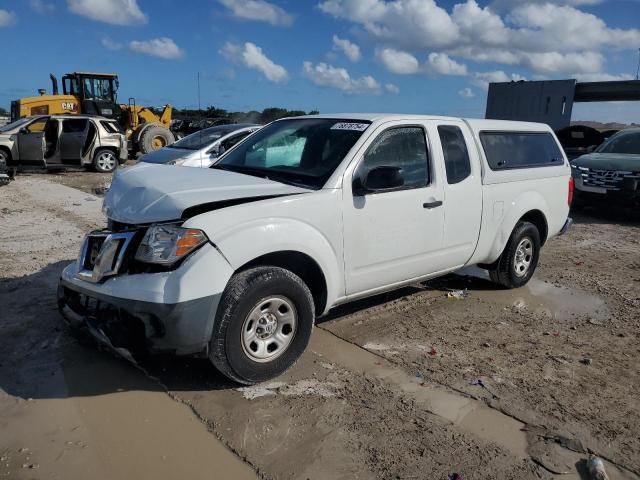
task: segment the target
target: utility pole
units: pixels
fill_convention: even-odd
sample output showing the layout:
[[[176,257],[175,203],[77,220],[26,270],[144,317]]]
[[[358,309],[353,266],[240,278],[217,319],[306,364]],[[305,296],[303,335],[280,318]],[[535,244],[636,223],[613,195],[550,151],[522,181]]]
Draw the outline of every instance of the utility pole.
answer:
[[[200,84],[200,73],[198,70],[197,75],[197,86],[198,106],[198,111],[200,115],[202,115],[201,106]]]
[[[639,53],[639,57],[637,70],[636,75],[636,80],[640,80],[640,48],[638,49]]]

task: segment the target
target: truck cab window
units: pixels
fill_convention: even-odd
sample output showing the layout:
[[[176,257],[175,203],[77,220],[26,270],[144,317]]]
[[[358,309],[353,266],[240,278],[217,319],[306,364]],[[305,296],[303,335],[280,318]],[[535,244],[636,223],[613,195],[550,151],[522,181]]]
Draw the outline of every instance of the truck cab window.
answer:
[[[467,147],[462,132],[459,127],[448,125],[439,125],[438,130],[443,152],[446,170],[447,181],[450,185],[458,183],[470,176],[471,172],[471,166]]]
[[[84,78],[84,89],[85,99],[90,100],[113,101],[113,94],[111,86],[111,79],[89,78]]]
[[[381,166],[393,166],[402,168],[404,180],[404,185],[401,189],[409,189],[426,187],[430,181],[427,144],[424,130],[420,127],[400,127],[387,130],[380,134],[373,142],[364,156],[364,160],[360,168],[364,168],[368,171]]]

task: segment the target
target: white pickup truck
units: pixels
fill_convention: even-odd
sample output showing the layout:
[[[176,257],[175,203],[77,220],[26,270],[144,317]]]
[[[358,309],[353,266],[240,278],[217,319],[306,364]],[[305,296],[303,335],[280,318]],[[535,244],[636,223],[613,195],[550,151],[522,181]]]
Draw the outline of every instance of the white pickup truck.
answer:
[[[573,188],[569,164],[550,127],[541,124],[409,115],[348,114],[300,117],[274,121],[231,149],[208,170],[142,164],[117,172],[103,203],[109,228],[88,234],[77,262],[64,269],[58,289],[59,308],[70,325],[87,328],[100,340],[111,347],[188,355],[205,354],[223,374],[240,383],[251,384],[275,377],[291,366],[307,347],[315,319],[340,304],[452,272],[470,264],[487,269],[492,279],[507,288],[523,286],[535,271],[541,247],[549,238],[564,232],[572,224],[568,216]]]

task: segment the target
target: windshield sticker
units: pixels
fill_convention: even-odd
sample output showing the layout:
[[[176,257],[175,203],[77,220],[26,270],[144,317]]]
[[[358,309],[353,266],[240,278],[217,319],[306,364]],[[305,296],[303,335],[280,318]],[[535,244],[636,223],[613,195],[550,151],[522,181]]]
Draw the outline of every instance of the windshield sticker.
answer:
[[[332,126],[330,130],[342,130],[363,131],[370,125],[369,124],[363,123],[348,123],[340,122],[342,123],[337,123]]]

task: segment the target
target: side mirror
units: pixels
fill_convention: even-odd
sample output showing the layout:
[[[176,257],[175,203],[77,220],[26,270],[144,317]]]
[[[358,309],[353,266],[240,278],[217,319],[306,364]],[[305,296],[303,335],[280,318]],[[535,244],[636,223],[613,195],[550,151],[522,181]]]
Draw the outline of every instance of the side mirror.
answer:
[[[215,158],[219,156],[219,146],[214,146],[208,151],[209,155],[211,158]]]
[[[403,171],[402,168],[393,166],[380,166],[372,169],[362,175],[357,176],[354,180],[353,185],[353,192],[357,195],[364,195],[368,193],[377,193],[394,190],[404,185]]]
[[[26,134],[30,133],[28,129],[26,127],[22,127],[21,129],[20,127],[19,133],[22,134]]]
[[[596,145],[591,145],[586,149],[587,153],[591,153],[595,151],[596,150],[598,146]]]

